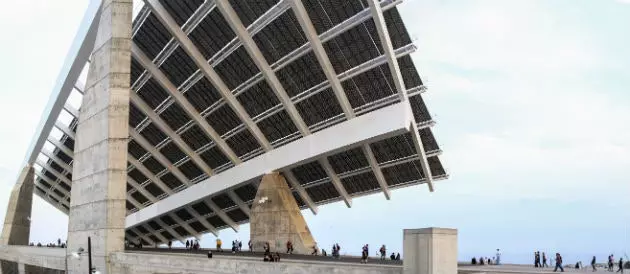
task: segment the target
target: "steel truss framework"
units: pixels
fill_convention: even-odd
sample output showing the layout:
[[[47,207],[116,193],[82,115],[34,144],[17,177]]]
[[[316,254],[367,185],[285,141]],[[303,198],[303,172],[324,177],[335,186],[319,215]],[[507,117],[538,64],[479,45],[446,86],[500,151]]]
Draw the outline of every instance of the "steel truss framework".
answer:
[[[431,131],[434,123],[421,97],[426,90],[409,55],[416,50],[395,7],[403,0],[258,0],[254,1],[218,0],[144,0],[145,6],[134,19],[132,54],[132,85],[127,196],[127,210],[130,215],[152,208],[175,195],[218,174],[298,140],[364,115],[399,103],[408,104],[412,112],[412,123],[408,132],[359,143],[335,153],[317,156],[302,163],[279,169],[285,176],[300,207],[309,209],[316,215],[318,205],[340,201],[351,207],[353,197],[381,193],[390,200],[391,190],[424,183],[433,191],[433,181],[448,177],[438,157],[441,151]],[[84,84],[77,81],[76,67],[87,62],[94,20],[99,14],[94,0],[84,22],[84,33],[76,37],[82,41],[69,62],[75,70],[60,75],[64,84],[57,87],[51,109],[26,161],[39,165],[42,169],[36,171],[36,193],[62,211],[68,213],[72,176],[74,138],[79,111],[65,102],[72,88],[82,93]],[[230,187],[207,195],[201,200],[189,201],[183,206],[129,227],[126,235],[129,241],[156,244],[193,237],[227,228],[237,231],[240,224],[248,222],[251,205],[256,193],[259,177],[241,182],[233,182]],[[62,109],[74,118],[69,125],[55,121]],[[60,139],[48,135],[53,126],[63,133]],[[43,148],[44,141],[55,147],[52,151]]]

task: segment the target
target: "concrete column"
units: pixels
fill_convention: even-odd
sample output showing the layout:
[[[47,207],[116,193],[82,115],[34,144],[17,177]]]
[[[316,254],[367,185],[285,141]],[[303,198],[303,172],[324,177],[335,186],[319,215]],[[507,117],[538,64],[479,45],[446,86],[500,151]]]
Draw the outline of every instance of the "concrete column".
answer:
[[[259,186],[250,214],[250,227],[251,239],[255,250],[262,251],[265,242],[269,242],[272,252],[286,252],[286,243],[290,239],[294,247],[294,253],[305,254],[310,254],[315,243],[310,231],[302,215],[295,199],[285,179],[281,174],[275,172],[273,173],[264,175]]]
[[[21,263],[19,263],[18,266],[18,273],[21,274],[26,274],[26,268],[25,264]]]
[[[110,253],[124,251],[126,204],[127,154],[130,84],[132,13],[132,0],[102,0],[98,31],[91,60],[85,92],[78,122],[74,154],[73,177],[68,232],[68,254],[80,248],[88,250],[87,239],[91,237],[93,267],[102,273],[120,273],[109,262]],[[69,273],[88,273],[88,258],[84,257],[80,260],[68,259]]]
[[[424,228],[422,229],[404,229],[404,235],[403,250],[404,254],[403,267],[403,274],[457,274],[457,230],[445,228]]]
[[[14,187],[11,193],[8,205],[3,228],[0,238],[0,244],[5,245],[29,245],[30,225],[30,221],[34,184],[34,171],[32,165],[27,165],[21,172],[17,182]]]

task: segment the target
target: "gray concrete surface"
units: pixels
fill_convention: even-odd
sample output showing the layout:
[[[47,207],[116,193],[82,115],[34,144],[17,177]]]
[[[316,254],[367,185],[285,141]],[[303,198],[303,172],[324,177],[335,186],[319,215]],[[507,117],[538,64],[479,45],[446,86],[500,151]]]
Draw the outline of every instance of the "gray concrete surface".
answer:
[[[263,262],[261,258],[225,257],[218,257],[210,259],[202,255],[178,254],[155,254],[133,253],[114,253],[111,258],[113,264],[121,270],[123,274],[186,273],[201,273],[220,274],[234,273],[245,274],[249,273],[270,274],[276,274],[289,273],[293,274],[308,273],[314,273],[375,274],[379,273],[386,274],[402,274],[402,266],[372,265],[330,262],[282,260],[278,263]]]
[[[98,30],[90,65],[86,87],[77,127],[76,141],[74,149],[73,180],[72,184],[68,231],[68,250],[88,249],[87,238],[91,237],[93,266],[102,273],[119,273],[118,270],[110,268],[108,256],[113,252],[119,252],[124,250],[126,204],[127,154],[130,87],[132,12],[132,0],[103,0]],[[87,260],[68,260],[69,273],[85,273],[88,268]]]
[[[2,233],[0,237],[0,245],[28,245],[30,233],[30,221],[34,184],[34,171],[32,165],[28,165],[23,168],[18,179],[18,181],[14,186],[10,196],[3,227]]]
[[[259,185],[258,190],[250,214],[250,237],[255,250],[263,250],[263,247],[266,242],[270,243],[271,250],[277,250],[286,251],[286,244],[289,240],[293,243],[294,253],[301,254],[310,254],[312,253],[315,242],[293,195],[284,177],[279,172],[273,172],[263,176]]]

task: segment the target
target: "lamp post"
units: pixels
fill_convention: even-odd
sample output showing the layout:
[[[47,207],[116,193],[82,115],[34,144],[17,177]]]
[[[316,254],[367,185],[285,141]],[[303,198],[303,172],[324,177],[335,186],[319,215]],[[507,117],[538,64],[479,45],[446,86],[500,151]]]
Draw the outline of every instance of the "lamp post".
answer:
[[[100,274],[100,272],[96,270],[97,269],[92,267],[91,246],[91,237],[88,237],[88,248],[87,252],[88,258],[88,264],[89,268],[88,273],[91,274]],[[67,274],[68,272],[68,257],[70,257],[71,256],[80,260],[81,256],[81,255],[85,253],[84,249],[80,247],[76,252],[73,252],[65,257],[66,261],[65,262],[65,268]]]

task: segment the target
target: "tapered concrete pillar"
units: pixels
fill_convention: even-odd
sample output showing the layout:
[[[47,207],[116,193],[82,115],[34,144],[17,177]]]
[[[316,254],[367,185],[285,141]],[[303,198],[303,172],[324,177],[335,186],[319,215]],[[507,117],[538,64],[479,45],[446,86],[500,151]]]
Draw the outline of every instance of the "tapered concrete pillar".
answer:
[[[124,238],[126,207],[127,150],[129,109],[132,15],[132,0],[103,0],[97,36],[91,60],[86,87],[78,123],[74,151],[73,177],[68,232],[68,253],[81,248],[88,249],[87,240],[91,236],[93,266],[102,273],[121,273],[109,264],[110,253],[124,251]],[[78,260],[68,259],[69,273],[88,273],[88,259]]]
[[[315,243],[310,231],[302,215],[295,199],[285,179],[281,174],[275,172],[273,173],[264,175],[259,186],[250,214],[250,227],[251,239],[255,250],[262,251],[265,242],[269,242],[271,247],[272,252],[286,252],[286,242],[290,239],[294,247],[294,253],[306,254],[310,254]]]
[[[404,254],[403,263],[403,274],[457,274],[457,230],[445,228],[425,228],[423,229],[404,229],[403,250]]]
[[[27,165],[21,172],[19,177],[11,193],[8,205],[3,228],[0,238],[0,244],[5,245],[29,245],[30,225],[30,219],[32,207],[32,203],[34,184],[34,171],[32,165]]]

